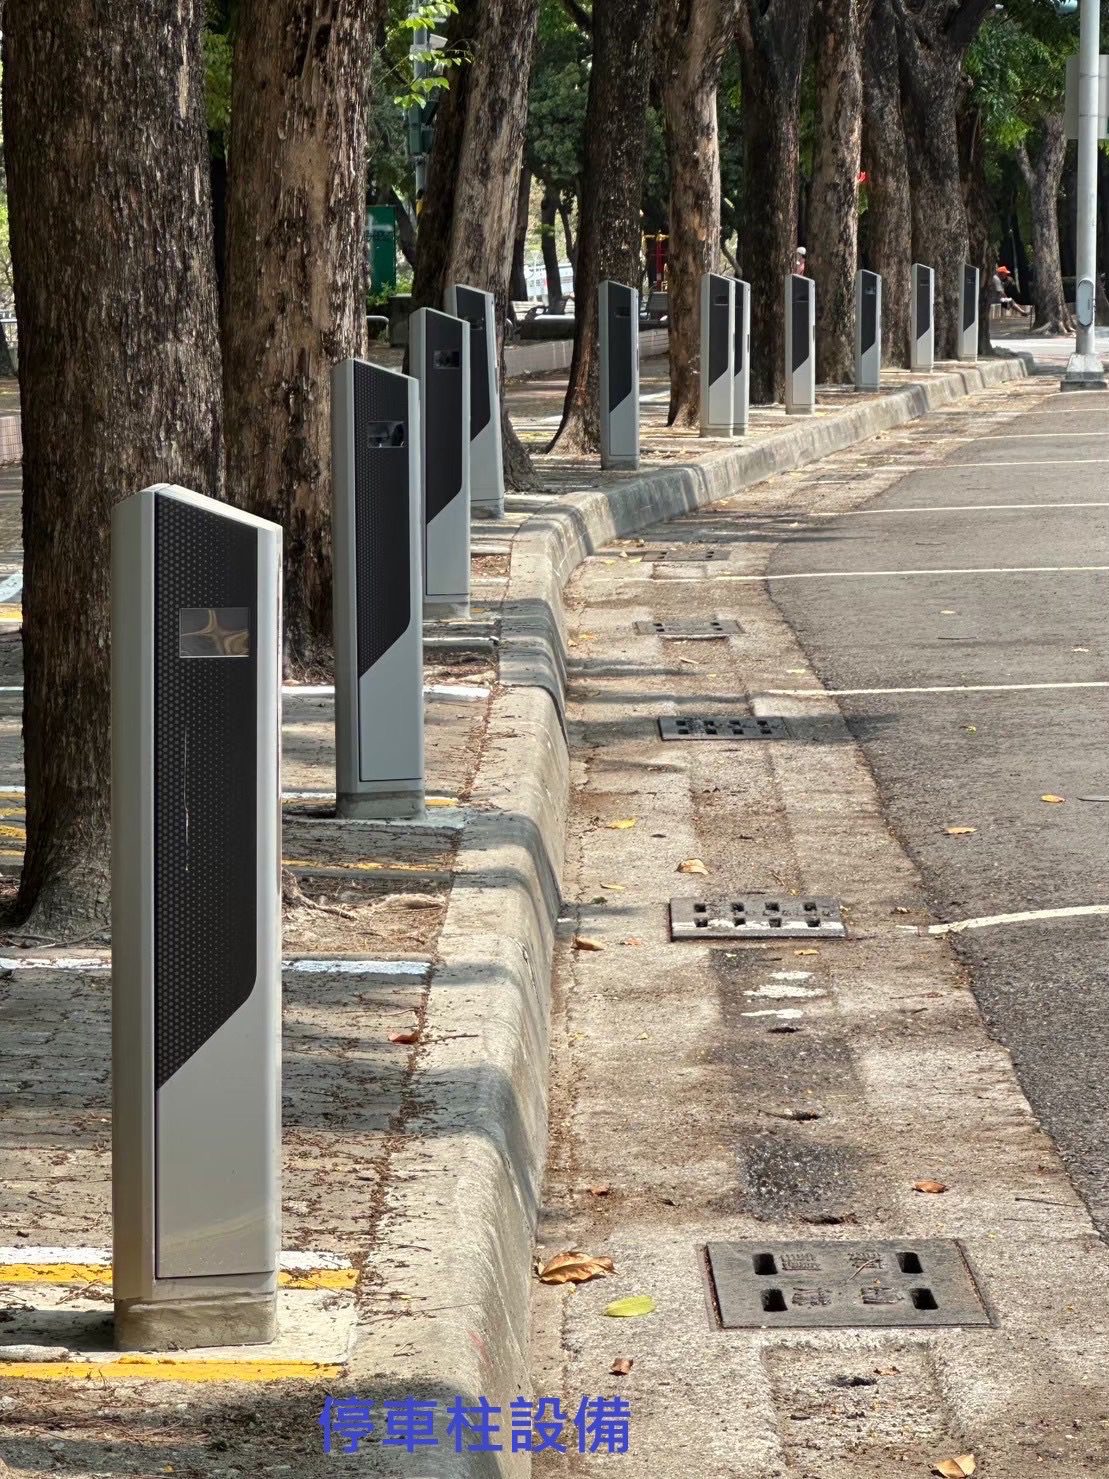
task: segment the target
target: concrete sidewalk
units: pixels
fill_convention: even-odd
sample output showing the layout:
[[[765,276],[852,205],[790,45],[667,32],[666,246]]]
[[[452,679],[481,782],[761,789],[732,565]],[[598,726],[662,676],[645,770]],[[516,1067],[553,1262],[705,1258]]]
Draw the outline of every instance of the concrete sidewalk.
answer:
[[[373,900],[320,898],[344,909],[399,911],[397,876],[410,863],[433,923],[407,952],[385,944],[376,966],[362,943],[340,969],[289,969],[286,1244],[313,1257],[317,1294],[329,1252],[359,1273],[347,1299],[331,1286],[348,1334],[313,1364],[311,1339],[283,1370],[256,1360],[257,1380],[286,1380],[262,1393],[225,1365],[110,1370],[85,1357],[83,1373],[65,1352],[51,1379],[34,1360],[7,1391],[8,1458],[21,1472],[136,1473],[326,1472],[317,1422],[324,1387],[369,1398],[484,1396],[502,1406],[530,1390],[526,1333],[532,1246],[545,1155],[548,1000],[561,888],[569,777],[565,724],[564,584],[580,561],[613,536],[712,501],[1022,373],[1019,360],[941,369],[929,382],[870,397],[830,391],[817,416],[798,421],[762,411],[745,443],[717,447],[662,427],[663,401],[647,402],[644,469],[638,475],[600,474],[583,461],[549,459],[550,494],[511,496],[504,525],[477,524],[478,615],[493,622],[500,639],[496,671],[435,672],[428,713],[437,727],[429,779],[444,801],[427,828],[351,828],[326,818],[326,798],[291,797],[285,855],[358,894],[348,876],[384,866],[388,883]],[[53,1250],[49,1280],[37,1283],[9,1256],[7,1296],[25,1306],[25,1324],[66,1290],[66,1300],[105,1301],[103,1266],[64,1252],[106,1238],[106,1028],[102,947],[85,971],[64,962],[72,953],[7,946],[3,1000],[15,1065],[1,1129],[4,1161],[25,1168],[6,1218],[13,1243]],[[358,1472],[440,1474],[527,1471],[527,1454],[458,1459],[446,1445],[409,1458],[364,1445]],[[303,766],[296,789],[326,791],[328,712],[305,697],[289,699],[285,750]],[[513,407],[527,435],[543,438],[558,390],[532,383]],[[17,695],[5,720],[12,831],[18,831]],[[299,953],[321,960],[350,952],[331,935]],[[143,1411],[142,1425],[124,1446],[113,1424]],[[407,959],[413,973],[399,986],[387,963]],[[415,1043],[388,1042],[408,1027]]]

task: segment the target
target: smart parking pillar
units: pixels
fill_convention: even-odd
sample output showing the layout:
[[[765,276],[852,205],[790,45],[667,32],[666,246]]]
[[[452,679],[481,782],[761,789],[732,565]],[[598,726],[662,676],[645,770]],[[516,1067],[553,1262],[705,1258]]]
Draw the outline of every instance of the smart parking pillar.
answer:
[[[420,389],[420,422],[423,501],[423,593],[425,617],[468,616],[470,598],[469,325],[463,320],[427,307],[414,313],[410,321],[411,365]]]
[[[179,487],[158,484],[121,501],[112,513],[112,867],[113,1281],[116,1345],[122,1349],[159,1349],[272,1341],[279,1235],[281,902],[280,861],[281,530],[278,526]]]
[[[785,408],[788,414],[812,414],[815,409],[815,284],[810,277],[791,273],[785,279]]]
[[[914,263],[912,267],[912,284],[910,366],[912,370],[924,373],[931,373],[934,366],[934,269],[919,263]]]
[[[733,369],[735,321],[735,279],[718,274],[704,274],[701,280],[700,301],[700,435],[706,437],[731,437],[733,423]]]
[[[425,790],[422,673],[422,559],[418,388],[414,378],[354,359],[337,364],[332,373],[333,617],[335,664],[336,787],[338,815],[357,818],[421,816]]]
[[[639,294],[634,288],[609,280],[599,283],[600,420],[601,464],[603,468],[638,469],[640,450],[639,363],[638,337],[639,323]]]
[[[472,514],[500,519],[504,514],[504,483],[495,301],[492,293],[459,284],[448,287],[446,302],[447,313],[465,320],[470,326],[469,350],[470,358],[470,501]]]
[[[976,362],[978,355],[979,323],[979,289],[980,279],[979,268],[966,262],[963,267],[961,289],[960,322],[957,357],[961,361]]]
[[[879,390],[881,377],[882,307],[882,281],[880,275],[864,269],[857,272],[855,287],[855,387],[859,390]]]
[[[733,365],[733,404],[732,415],[733,433],[746,434],[749,424],[749,410],[751,291],[750,283],[736,278],[734,285],[735,301],[734,318]]]

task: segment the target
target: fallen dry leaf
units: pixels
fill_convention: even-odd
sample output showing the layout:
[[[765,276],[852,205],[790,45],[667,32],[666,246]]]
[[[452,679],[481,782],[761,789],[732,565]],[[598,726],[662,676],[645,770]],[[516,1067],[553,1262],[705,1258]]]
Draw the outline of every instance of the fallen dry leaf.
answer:
[[[607,1196],[611,1189],[610,1184],[605,1183],[588,1186],[589,1193],[596,1197],[600,1197]]]
[[[820,952],[815,948],[802,948],[794,951],[795,956],[815,956]]]
[[[626,886],[620,883],[608,883],[602,882],[600,887],[608,892],[625,892]]]
[[[615,820],[607,824],[608,829],[622,830],[629,829],[635,826],[637,822],[637,818],[627,818]]]
[[[621,945],[631,947],[641,947],[643,943],[642,939],[637,937],[628,937],[621,941]]]
[[[964,731],[972,734],[977,733],[977,726],[973,725],[964,725]]]
[[[976,1462],[973,1454],[965,1454],[939,1461],[932,1470],[933,1474],[943,1476],[943,1479],[967,1479],[976,1473]]]
[[[1065,797],[1058,795],[1049,793],[1041,796],[1040,800],[1045,803],[1052,804],[1061,804],[1065,802]]]
[[[975,834],[978,828],[970,826],[949,826],[945,828],[946,835],[957,836],[962,836]]]
[[[408,1045],[414,1044],[419,1041],[419,1033],[415,1030],[408,1030],[395,1033],[389,1034],[389,1040],[394,1043]]]
[[[697,858],[692,858],[682,861],[675,871],[685,874],[708,875],[709,870],[701,859]]]
[[[610,1368],[610,1374],[623,1376],[630,1374],[634,1363],[633,1358],[617,1357],[613,1362]]]
[[[595,1278],[607,1276],[615,1272],[613,1261],[607,1257],[597,1258],[577,1250],[568,1250],[554,1255],[538,1272],[540,1282],[555,1285],[586,1282]]]
[[[942,1194],[948,1190],[947,1184],[934,1179],[922,1179],[913,1184],[914,1191],[929,1194]]]
[[[573,941],[574,949],[581,951],[586,951],[599,952],[606,948],[603,943],[588,937],[580,936],[575,936]]]
[[[652,1297],[643,1295],[625,1297],[612,1302],[603,1311],[604,1315],[617,1318],[630,1318],[654,1313],[656,1306]]]

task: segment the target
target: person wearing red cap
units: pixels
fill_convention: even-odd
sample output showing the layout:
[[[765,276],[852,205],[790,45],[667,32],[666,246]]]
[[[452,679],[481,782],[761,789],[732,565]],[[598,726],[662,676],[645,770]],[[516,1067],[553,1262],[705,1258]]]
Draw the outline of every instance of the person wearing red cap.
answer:
[[[989,300],[992,305],[996,304],[1003,308],[1015,309],[1024,316],[1028,316],[1031,311],[1030,307],[1018,303],[1009,293],[1011,274],[1007,266],[999,263],[991,277],[989,289]]]

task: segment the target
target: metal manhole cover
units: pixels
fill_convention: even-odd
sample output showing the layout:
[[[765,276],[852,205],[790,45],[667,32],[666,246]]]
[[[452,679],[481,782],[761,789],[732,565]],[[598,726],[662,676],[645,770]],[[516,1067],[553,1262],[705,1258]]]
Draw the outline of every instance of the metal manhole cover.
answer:
[[[751,740],[788,738],[788,730],[783,719],[775,717],[760,718],[748,717],[676,717],[668,716],[657,719],[661,739],[670,741],[685,740]]]
[[[729,559],[729,552],[726,546],[706,545],[690,543],[673,546],[661,547],[645,547],[633,552],[641,561],[658,563],[683,562],[723,561]]]
[[[733,939],[738,937],[781,938],[844,937],[846,933],[839,902],[829,898],[783,897],[762,894],[732,895],[723,901],[676,898],[670,900],[671,940],[700,939]]]
[[[664,621],[637,621],[634,625],[637,634],[656,635],[665,640],[701,640],[722,638],[743,633],[740,625],[735,619],[675,619]]]
[[[991,1324],[960,1243],[955,1240],[928,1239],[872,1242],[838,1241],[709,1243],[706,1253],[721,1326],[726,1329],[870,1326],[982,1326]]]

